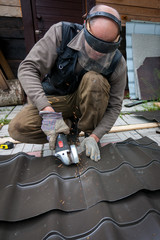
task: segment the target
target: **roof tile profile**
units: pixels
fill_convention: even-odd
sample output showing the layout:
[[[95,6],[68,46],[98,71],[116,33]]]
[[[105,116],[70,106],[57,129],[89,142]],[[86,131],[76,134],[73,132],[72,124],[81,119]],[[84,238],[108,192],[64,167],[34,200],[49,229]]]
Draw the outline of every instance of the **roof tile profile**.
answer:
[[[0,156],[0,239],[6,240],[25,239],[85,239],[134,240],[160,240],[160,183],[159,179],[160,171],[160,147],[149,138],[145,137],[138,140],[134,140],[130,138],[125,141],[119,143],[109,144],[100,149],[101,153],[101,160],[96,163],[87,158],[83,152],[80,156],[80,164],[68,166],[62,165],[60,161],[54,156],[44,157],[36,157],[21,153],[10,156]]]

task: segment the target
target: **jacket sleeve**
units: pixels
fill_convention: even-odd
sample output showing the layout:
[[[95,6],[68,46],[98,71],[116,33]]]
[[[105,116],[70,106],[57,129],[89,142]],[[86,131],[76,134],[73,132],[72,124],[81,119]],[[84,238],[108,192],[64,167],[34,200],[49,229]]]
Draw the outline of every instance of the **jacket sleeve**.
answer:
[[[60,44],[62,39],[62,24],[60,21],[60,23],[53,25],[46,33],[43,38],[38,41],[33,47],[29,53],[26,57],[21,63],[18,70],[18,78],[26,94],[34,105],[36,106],[39,111],[45,107],[50,105],[48,102],[47,97],[46,97],[41,84],[41,80],[50,70],[54,64],[57,57],[57,47],[61,45]]]
[[[94,130],[93,133],[99,138],[101,138],[104,134],[108,133],[114,124],[118,117],[120,113],[124,96],[124,92],[126,85],[126,70],[127,70],[126,66],[126,62],[124,58],[122,57],[115,70],[111,77],[109,82],[111,87],[110,92],[110,96],[108,106],[104,115],[102,119],[98,125]]]

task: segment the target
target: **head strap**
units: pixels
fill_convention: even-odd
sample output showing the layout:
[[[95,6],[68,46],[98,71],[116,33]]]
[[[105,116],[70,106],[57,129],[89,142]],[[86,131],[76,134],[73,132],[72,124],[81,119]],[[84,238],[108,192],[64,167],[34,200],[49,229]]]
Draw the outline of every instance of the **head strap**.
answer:
[[[119,19],[112,14],[106,12],[100,11],[98,11],[87,15],[86,20],[88,20],[95,17],[102,17],[100,16],[108,18],[112,20],[116,23],[117,23],[117,24],[119,28],[119,32],[121,32],[122,31],[121,22]]]

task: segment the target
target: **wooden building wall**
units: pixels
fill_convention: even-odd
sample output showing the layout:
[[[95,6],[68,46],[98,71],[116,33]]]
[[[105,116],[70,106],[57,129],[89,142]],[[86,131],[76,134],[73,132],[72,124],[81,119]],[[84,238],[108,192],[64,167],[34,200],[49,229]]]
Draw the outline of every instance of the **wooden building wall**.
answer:
[[[122,22],[125,26],[125,23],[126,21],[137,20],[147,21],[160,22],[160,0],[151,0],[153,1],[145,0],[96,0],[96,4],[105,4],[114,8],[117,9],[120,14],[122,19]]]
[[[12,71],[13,72],[15,77],[17,77],[17,70],[20,63],[24,58],[26,54],[24,38],[24,29],[22,20],[22,16],[21,5],[20,0],[0,0],[0,49],[10,66]]]
[[[20,0],[0,0],[0,16],[13,17],[22,17],[21,6]]]

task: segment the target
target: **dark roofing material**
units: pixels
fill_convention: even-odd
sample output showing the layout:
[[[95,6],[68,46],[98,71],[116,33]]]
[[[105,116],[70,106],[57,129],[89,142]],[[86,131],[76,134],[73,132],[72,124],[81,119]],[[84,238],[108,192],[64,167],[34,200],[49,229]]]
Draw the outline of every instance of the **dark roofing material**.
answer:
[[[148,120],[154,120],[158,122],[160,122],[160,110],[155,110],[157,111],[142,111],[134,112],[132,113],[138,116],[143,117]]]
[[[160,169],[160,146],[146,137],[139,140],[128,139],[123,142],[115,144],[109,144],[101,149],[101,161],[97,163],[90,160],[86,157],[84,153],[81,156],[81,163],[77,165],[68,167],[61,164],[61,162],[52,156],[40,158],[29,156],[23,153],[12,156],[0,156],[0,239],[71,239],[93,239],[126,240],[130,239],[159,240],[160,236],[160,183],[159,179]]]
[[[159,99],[160,93],[159,83],[160,77],[159,78],[160,61],[160,57],[146,57],[142,64],[137,70],[137,74],[138,78],[139,88],[141,99],[146,100],[152,100]]]
[[[113,203],[111,207],[105,202],[100,203],[93,207],[83,211],[74,212],[68,213],[57,210],[48,212],[42,215],[27,220],[16,222],[2,222],[0,225],[0,235],[1,239],[22,239],[24,240],[33,239],[94,239],[101,240],[105,239],[114,240],[127,240],[131,239],[146,240],[159,240],[160,234],[160,213],[156,209],[157,206],[153,207],[154,201],[145,198],[142,193],[140,199],[137,195],[137,202],[132,199],[133,204],[128,205],[128,202],[123,201],[115,207]],[[59,238],[55,237],[59,235]],[[141,236],[141,238],[137,237]]]

